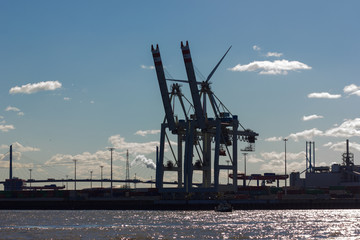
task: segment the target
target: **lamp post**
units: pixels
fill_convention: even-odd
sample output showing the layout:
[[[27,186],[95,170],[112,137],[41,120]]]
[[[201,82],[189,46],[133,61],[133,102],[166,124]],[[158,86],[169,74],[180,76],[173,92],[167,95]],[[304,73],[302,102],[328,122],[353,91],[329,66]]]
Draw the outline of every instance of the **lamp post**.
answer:
[[[76,166],[77,160],[76,159],[72,160],[74,161],[74,165],[75,169],[74,174],[74,189],[76,192]]]
[[[287,195],[287,177],[286,179],[287,173],[287,166],[286,151],[286,142],[289,140],[285,138],[286,139],[283,139],[285,146],[285,155],[284,153],[285,157],[284,155],[285,161],[285,195]]]
[[[110,147],[109,149],[111,153],[111,198],[113,195],[113,150],[116,148]]]
[[[229,169],[227,169],[227,185],[229,185]],[[226,160],[228,167],[229,165],[230,160]]]
[[[90,174],[90,187],[92,190],[92,175],[93,171],[91,169]]]
[[[100,166],[101,170],[101,188],[103,188],[103,167],[105,166]]]
[[[32,176],[31,178],[32,169],[29,169],[30,177],[29,181],[30,179],[30,186],[31,188]]]
[[[244,157],[244,179],[243,186],[246,187],[246,173],[247,175],[246,170],[246,157],[248,153],[243,153]]]
[[[68,175],[66,175],[66,190],[68,190]]]

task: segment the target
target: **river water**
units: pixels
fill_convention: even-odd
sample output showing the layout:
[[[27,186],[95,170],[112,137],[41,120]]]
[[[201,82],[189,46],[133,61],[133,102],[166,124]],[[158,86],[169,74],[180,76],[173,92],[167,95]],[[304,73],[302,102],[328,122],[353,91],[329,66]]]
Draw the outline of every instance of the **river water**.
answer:
[[[2,210],[0,214],[0,239],[69,239],[73,240],[80,239],[322,239],[360,239],[360,210],[266,210],[234,211],[230,213],[222,213],[211,211],[91,211],[78,211],[18,210]]]

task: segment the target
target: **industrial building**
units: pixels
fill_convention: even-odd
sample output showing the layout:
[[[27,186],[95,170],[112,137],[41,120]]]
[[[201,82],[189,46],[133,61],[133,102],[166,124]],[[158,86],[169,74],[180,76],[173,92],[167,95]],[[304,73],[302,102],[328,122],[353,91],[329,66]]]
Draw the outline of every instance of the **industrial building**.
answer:
[[[306,153],[307,167],[305,171],[305,178],[300,178],[300,172],[294,172],[290,174],[290,187],[313,188],[327,188],[337,186],[342,186],[347,187],[356,186],[360,187],[360,165],[354,165],[354,155],[349,152],[349,139],[346,142],[346,152],[342,154],[342,164],[335,163],[330,166],[323,166],[315,167],[315,147],[314,143],[307,142]],[[311,152],[311,145],[313,148]]]

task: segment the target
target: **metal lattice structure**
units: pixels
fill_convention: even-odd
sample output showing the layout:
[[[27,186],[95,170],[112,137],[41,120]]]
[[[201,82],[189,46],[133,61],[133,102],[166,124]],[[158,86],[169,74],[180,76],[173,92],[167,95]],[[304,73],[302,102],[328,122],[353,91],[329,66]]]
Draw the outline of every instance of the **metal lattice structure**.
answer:
[[[165,118],[161,126],[160,149],[157,155],[156,182],[156,186],[160,192],[194,192],[198,191],[209,192],[217,192],[219,189],[219,176],[221,170],[232,170],[233,178],[232,186],[234,191],[237,191],[237,183],[238,141],[243,141],[248,144],[242,151],[253,151],[256,138],[258,134],[250,129],[246,129],[240,124],[236,115],[232,115],[229,111],[215,95],[211,89],[209,81],[220,64],[230,49],[230,47],[206,79],[205,81],[197,82],[188,42],[184,45],[181,41],[181,47],[188,80],[182,80],[166,79],[158,45],[151,47],[156,71],[164,108],[165,112]],[[168,91],[167,80],[183,82],[189,85],[192,101],[190,102],[182,93],[180,85],[177,83],[171,84],[171,92]],[[166,188],[164,185],[164,173],[177,173],[177,188]],[[179,120],[175,112],[174,102],[176,98],[180,104],[184,119]],[[194,183],[193,178],[194,172],[198,172],[202,173],[202,179],[200,183]],[[164,156],[166,146],[171,152],[172,159],[169,159]],[[169,136],[176,137],[176,144],[170,140]],[[187,111],[185,104],[187,102],[191,111]],[[177,145],[176,149],[172,146]]]

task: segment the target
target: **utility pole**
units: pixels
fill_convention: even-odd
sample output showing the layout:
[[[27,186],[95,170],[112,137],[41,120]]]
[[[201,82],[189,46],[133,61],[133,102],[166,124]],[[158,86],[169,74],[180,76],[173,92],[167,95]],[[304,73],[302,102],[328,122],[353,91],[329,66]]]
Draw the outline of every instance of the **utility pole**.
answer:
[[[76,166],[77,160],[75,159],[74,160],[73,159],[75,168],[74,175],[74,189],[76,192]]]
[[[287,181],[286,177],[287,173],[287,166],[286,151],[286,142],[289,140],[287,139],[283,139],[283,140],[285,144],[285,195],[287,195]]]
[[[103,188],[103,167],[105,166],[100,166],[101,170],[101,188]]]
[[[109,149],[111,153],[111,198],[113,195],[113,150],[116,148],[110,147]]]

